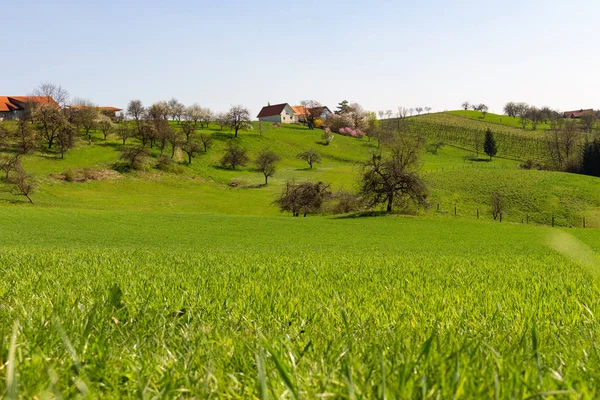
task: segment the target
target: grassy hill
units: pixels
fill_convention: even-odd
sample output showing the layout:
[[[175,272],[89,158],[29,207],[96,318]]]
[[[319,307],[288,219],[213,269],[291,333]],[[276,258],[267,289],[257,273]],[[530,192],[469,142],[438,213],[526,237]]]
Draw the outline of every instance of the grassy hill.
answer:
[[[234,171],[219,167],[219,160],[232,133],[212,125],[202,132],[214,136],[214,146],[205,154],[201,154],[188,166],[183,155],[178,153],[176,159],[182,167],[182,174],[165,173],[155,169],[145,172],[118,173],[113,167],[119,162],[121,142],[114,137],[104,141],[99,133],[94,134],[92,144],[82,141],[61,160],[56,154],[42,153],[24,157],[24,167],[36,176],[40,186],[34,197],[36,207],[76,208],[106,210],[110,209],[252,215],[278,215],[279,211],[272,203],[286,180],[331,182],[334,189],[355,190],[360,164],[376,147],[376,142],[337,135],[329,146],[321,145],[320,130],[312,131],[298,125],[271,127],[261,135],[257,130],[240,133],[239,143],[248,149],[252,159],[261,148],[271,148],[283,158],[276,173],[267,186],[262,186],[264,177],[250,165]],[[431,208],[425,213],[436,214],[440,203],[440,212],[454,212],[455,205],[459,216],[474,217],[479,208],[481,218],[489,218],[488,205],[491,192],[498,191],[505,194],[509,205],[505,220],[517,222],[528,219],[533,223],[549,224],[553,214],[557,224],[565,226],[580,226],[584,217],[588,218],[588,226],[600,226],[598,215],[600,204],[594,194],[596,178],[550,172],[520,170],[518,161],[496,158],[492,161],[465,161],[465,156],[473,155],[470,151],[446,145],[436,155],[424,153],[424,169],[431,189]],[[468,138],[471,130],[481,131],[487,124],[448,114],[431,114],[413,118],[416,127],[427,133],[438,132],[439,123],[450,124],[469,122],[453,134]],[[295,155],[311,147],[322,153],[323,161],[312,169]],[[83,177],[83,170],[90,170],[101,179],[84,182],[67,182],[62,175],[71,169]],[[0,193],[0,201],[7,206],[31,207],[25,200],[6,193]],[[507,135],[517,135],[518,129],[507,127]],[[153,149],[153,156],[158,157],[158,150]],[[232,181],[240,185],[231,188]]]
[[[485,118],[480,111],[466,110],[455,110],[447,112],[449,114],[487,123],[524,129],[518,117],[513,118],[506,115],[488,113],[487,112]],[[536,131],[543,131],[548,130],[551,128],[549,123],[540,123],[537,127]],[[527,124],[524,130],[533,131],[530,124]]]

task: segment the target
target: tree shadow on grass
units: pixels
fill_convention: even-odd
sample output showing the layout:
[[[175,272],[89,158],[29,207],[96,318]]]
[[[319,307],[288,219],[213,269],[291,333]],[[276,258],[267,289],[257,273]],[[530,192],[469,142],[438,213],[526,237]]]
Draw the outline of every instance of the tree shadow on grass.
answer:
[[[334,217],[334,219],[354,219],[361,218],[380,217],[392,215],[394,214],[386,211],[366,211],[364,212],[358,212]]]

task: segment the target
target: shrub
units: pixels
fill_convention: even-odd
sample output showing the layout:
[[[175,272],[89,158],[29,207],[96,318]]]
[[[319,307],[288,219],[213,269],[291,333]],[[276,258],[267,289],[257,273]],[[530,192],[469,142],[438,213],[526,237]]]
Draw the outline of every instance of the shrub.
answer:
[[[326,121],[326,125],[332,132],[336,133],[340,133],[340,129],[345,128],[351,128],[354,126],[353,122],[351,118],[345,115],[338,115],[334,114],[328,117]]]
[[[64,170],[63,177],[64,175],[64,180],[68,182],[76,182],[77,180],[77,172],[73,169],[69,169],[65,171]]]
[[[157,161],[156,166],[156,168],[162,171],[171,173],[175,173],[179,174],[184,172],[184,168],[177,164],[169,157],[164,156],[160,156]]]
[[[355,194],[351,192],[343,191],[339,191],[333,195],[332,199],[332,203],[330,207],[331,213],[336,214],[343,214],[360,211],[364,208],[363,203],[361,198]]]
[[[361,138],[365,136],[365,133],[361,130],[357,128],[347,127],[342,127],[344,128],[340,128],[339,133],[340,135],[354,137]]]
[[[326,128],[323,132],[322,136],[321,136],[324,145],[329,145],[333,139],[334,136],[329,129],[330,128]]]
[[[321,128],[323,125],[323,120],[321,119],[315,119],[314,123],[314,127],[317,128]]]

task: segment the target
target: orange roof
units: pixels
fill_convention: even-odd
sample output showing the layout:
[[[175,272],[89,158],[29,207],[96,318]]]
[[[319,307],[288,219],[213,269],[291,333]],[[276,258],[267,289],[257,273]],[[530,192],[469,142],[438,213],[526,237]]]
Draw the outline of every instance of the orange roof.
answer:
[[[98,109],[102,111],[113,111],[117,112],[118,111],[122,111],[122,109],[120,108],[109,106],[99,106]]]
[[[308,109],[304,106],[300,105],[302,106],[292,106],[292,108],[297,115],[308,115],[309,113]]]
[[[16,110],[23,110],[26,103],[48,104],[52,104],[58,106],[56,102],[52,97],[40,96],[0,96],[0,112],[6,112]]]

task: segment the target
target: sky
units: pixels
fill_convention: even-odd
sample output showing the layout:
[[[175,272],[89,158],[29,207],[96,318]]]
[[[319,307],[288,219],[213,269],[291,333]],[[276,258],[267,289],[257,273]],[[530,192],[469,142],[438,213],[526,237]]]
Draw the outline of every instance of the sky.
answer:
[[[458,109],[463,101],[488,104],[491,112],[500,112],[507,101],[521,101],[562,110],[600,107],[600,53],[597,47],[600,4],[597,0],[504,0],[500,1],[396,0],[345,1],[197,0],[105,0],[101,1],[29,0],[5,2],[0,13],[3,41],[0,57],[5,67],[0,80],[0,95],[27,95],[43,81],[63,86],[74,97],[84,98],[98,104],[125,108],[130,99],[140,99],[145,105],[174,97],[186,105],[197,103],[221,112],[238,103],[247,106],[255,116],[266,102],[296,104],[305,99],[315,99],[332,109],[344,98],[372,111],[423,106],[438,111]]]

